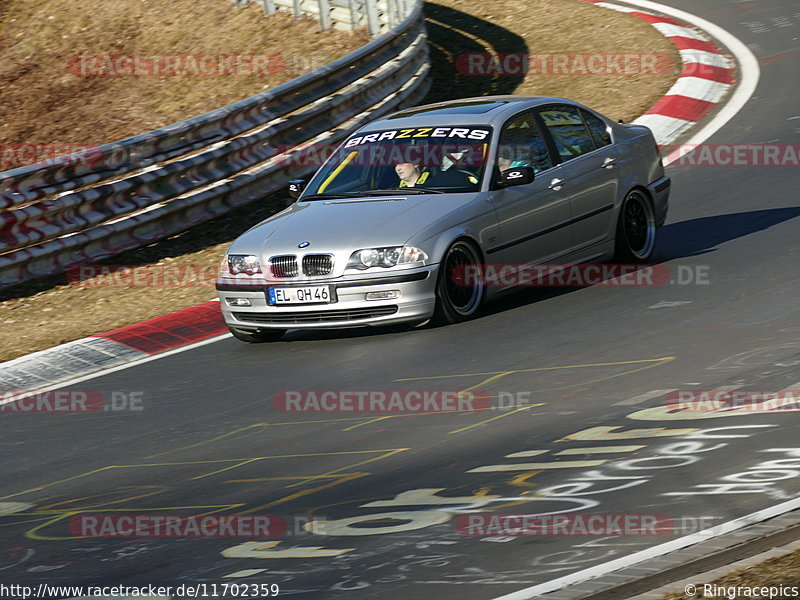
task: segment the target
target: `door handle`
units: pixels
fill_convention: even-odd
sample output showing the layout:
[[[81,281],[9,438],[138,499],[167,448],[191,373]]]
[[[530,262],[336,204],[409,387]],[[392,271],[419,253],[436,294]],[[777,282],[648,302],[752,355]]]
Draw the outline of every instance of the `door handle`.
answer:
[[[560,190],[564,182],[562,179],[555,178],[553,179],[552,179],[548,187],[553,190]]]
[[[606,169],[611,168],[616,164],[617,160],[616,158],[608,157],[606,158],[605,158],[601,166],[601,168],[605,168]]]

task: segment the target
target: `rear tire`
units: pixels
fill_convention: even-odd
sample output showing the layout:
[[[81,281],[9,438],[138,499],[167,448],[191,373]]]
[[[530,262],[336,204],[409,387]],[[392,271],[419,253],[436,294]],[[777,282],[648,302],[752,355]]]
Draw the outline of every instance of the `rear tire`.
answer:
[[[434,323],[441,324],[450,324],[464,321],[473,317],[482,303],[484,292],[482,269],[478,269],[479,273],[468,282],[465,276],[465,266],[470,265],[481,266],[482,262],[479,253],[472,244],[464,240],[458,240],[449,247],[442,260],[436,286],[436,305],[433,318]]]
[[[277,341],[286,333],[287,329],[265,329],[250,331],[244,331],[229,327],[231,334],[236,338],[244,342],[253,343],[261,343]]]
[[[656,223],[655,214],[651,200],[643,191],[635,189],[627,194],[620,210],[616,231],[615,248],[615,261],[639,263],[644,262],[651,258],[654,251],[656,238]]]

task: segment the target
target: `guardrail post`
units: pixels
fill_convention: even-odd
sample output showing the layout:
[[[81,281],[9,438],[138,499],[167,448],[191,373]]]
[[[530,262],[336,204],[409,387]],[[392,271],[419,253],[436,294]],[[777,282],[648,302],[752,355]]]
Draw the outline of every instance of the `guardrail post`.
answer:
[[[377,0],[365,0],[365,4],[368,30],[370,36],[376,36],[379,32],[379,25],[377,8],[376,4]]]
[[[330,6],[328,0],[318,0],[319,8],[319,13],[320,29],[324,31],[330,28]]]
[[[355,3],[356,0],[348,0],[348,5],[350,16],[350,30],[354,30],[357,26],[359,20],[358,15],[357,9]]]
[[[263,11],[265,15],[271,15],[275,13],[277,9],[273,0],[261,0]]]
[[[300,17],[302,13],[301,10],[301,1],[303,0],[293,0],[292,6],[293,10],[293,17],[296,19]]]

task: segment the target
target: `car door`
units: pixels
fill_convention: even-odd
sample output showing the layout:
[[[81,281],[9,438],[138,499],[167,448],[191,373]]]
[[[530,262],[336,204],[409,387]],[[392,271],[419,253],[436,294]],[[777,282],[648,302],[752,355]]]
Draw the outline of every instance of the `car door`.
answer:
[[[491,172],[495,181],[499,176],[502,164],[503,169],[526,166],[532,167],[536,175],[534,181],[528,184],[502,188],[495,185],[489,196],[498,216],[498,239],[496,244],[488,250],[490,262],[497,263],[525,264],[545,261],[570,246],[568,222],[570,217],[569,200],[551,185],[554,157],[544,137],[541,127],[530,109],[508,119],[501,130]]]
[[[616,147],[612,143],[606,124],[596,115],[572,105],[549,105],[538,109],[538,113],[553,141],[560,163],[557,175],[563,192],[569,199],[571,227],[572,249],[577,252],[614,236],[614,207],[619,181],[615,165],[618,159]]]

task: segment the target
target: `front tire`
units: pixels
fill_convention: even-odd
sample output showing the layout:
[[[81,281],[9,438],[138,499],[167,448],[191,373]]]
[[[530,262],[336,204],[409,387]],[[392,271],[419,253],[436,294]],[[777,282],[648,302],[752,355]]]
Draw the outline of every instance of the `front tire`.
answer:
[[[246,331],[240,330],[230,327],[228,327],[232,335],[236,338],[244,342],[253,343],[263,343],[277,341],[286,333],[287,329],[263,329],[251,331]]]
[[[464,240],[458,240],[449,247],[442,260],[436,286],[436,304],[433,321],[439,324],[450,324],[464,321],[473,317],[476,313],[482,302],[484,295],[484,285],[482,273],[482,263],[479,253],[472,244]],[[467,272],[466,268],[471,265],[478,266],[477,273],[471,277],[466,277]]]
[[[642,190],[632,190],[626,196],[621,207],[616,231],[615,248],[615,261],[640,263],[649,260],[654,252],[656,237],[656,221],[652,202]]]

